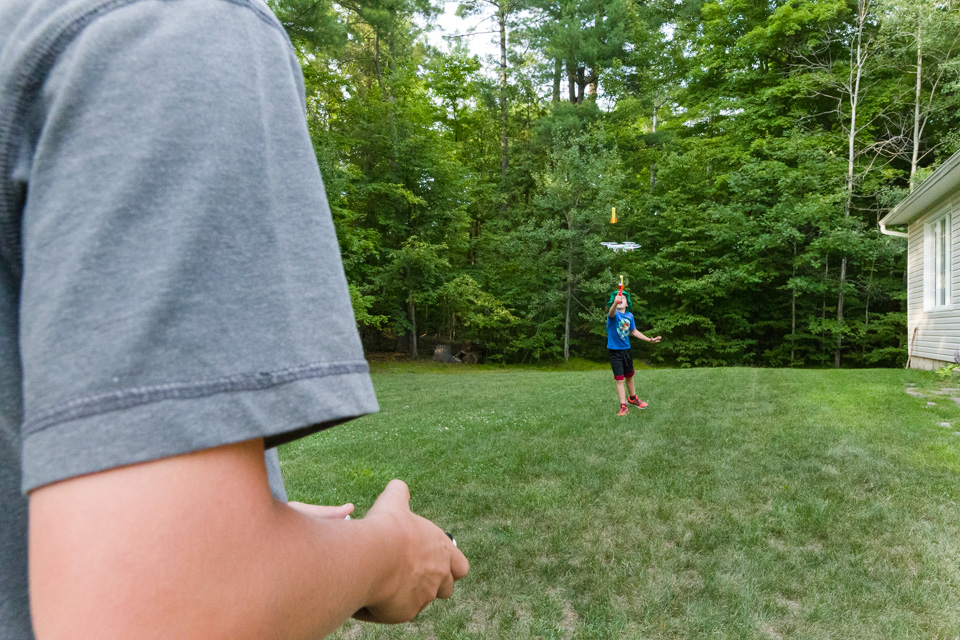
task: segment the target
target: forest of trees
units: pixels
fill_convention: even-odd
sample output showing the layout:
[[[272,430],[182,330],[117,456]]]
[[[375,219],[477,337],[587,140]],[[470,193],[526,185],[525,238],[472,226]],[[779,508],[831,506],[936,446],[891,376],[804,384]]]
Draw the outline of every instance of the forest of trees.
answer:
[[[309,126],[329,198],[361,334],[368,350],[401,350],[424,358],[436,343],[469,344],[493,361],[518,362],[572,357],[605,358],[605,305],[620,273],[632,294],[638,329],[665,336],[657,348],[638,348],[636,357],[685,366],[903,366],[905,350],[905,240],[879,234],[877,220],[960,146],[960,0],[462,0],[460,13],[490,15],[483,28],[499,46],[498,54],[482,61],[455,37],[444,50],[429,45],[425,33],[442,9],[440,0],[271,0],[298,53],[305,77]],[[600,242],[629,240],[642,245],[631,253],[609,251]]]

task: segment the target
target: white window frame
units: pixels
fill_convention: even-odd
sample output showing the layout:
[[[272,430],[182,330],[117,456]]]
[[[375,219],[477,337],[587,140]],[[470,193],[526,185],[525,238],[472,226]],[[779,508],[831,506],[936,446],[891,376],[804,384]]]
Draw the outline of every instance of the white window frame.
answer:
[[[924,307],[925,311],[952,310],[952,217],[949,207],[934,215],[924,226]]]

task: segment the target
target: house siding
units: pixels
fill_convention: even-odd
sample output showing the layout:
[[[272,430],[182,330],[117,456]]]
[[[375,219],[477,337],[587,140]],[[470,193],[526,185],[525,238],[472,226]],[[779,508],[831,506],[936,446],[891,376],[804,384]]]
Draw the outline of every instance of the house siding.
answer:
[[[960,193],[955,193],[946,201],[941,203],[908,225],[908,347],[911,351],[911,368],[933,369],[954,360],[955,354],[960,348]],[[928,221],[946,212],[951,214],[950,252],[951,260],[951,299],[953,303],[950,308],[927,312],[924,308],[924,226]]]

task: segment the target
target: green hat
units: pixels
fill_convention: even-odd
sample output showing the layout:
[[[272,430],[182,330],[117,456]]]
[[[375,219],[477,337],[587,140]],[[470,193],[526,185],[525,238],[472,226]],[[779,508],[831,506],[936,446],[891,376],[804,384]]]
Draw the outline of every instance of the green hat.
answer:
[[[624,291],[623,294],[626,298],[627,302],[627,311],[632,311],[632,305],[631,296],[629,292]],[[613,305],[613,303],[618,292],[614,290],[610,295],[608,303],[608,307]]]

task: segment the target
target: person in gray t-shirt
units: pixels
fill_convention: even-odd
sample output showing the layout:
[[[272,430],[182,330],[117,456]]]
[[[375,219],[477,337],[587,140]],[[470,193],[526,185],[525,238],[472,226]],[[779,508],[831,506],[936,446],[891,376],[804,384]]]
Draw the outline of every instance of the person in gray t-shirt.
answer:
[[[0,5],[0,514],[0,638],[77,637],[312,638],[327,633],[351,615],[380,622],[408,621],[436,597],[449,597],[469,564],[441,529],[410,511],[407,487],[392,481],[363,519],[345,520],[353,506],[325,507],[287,503],[274,447],[378,409],[350,306],[333,226],[305,122],[305,102],[299,65],[283,29],[261,0],[5,0]]]

